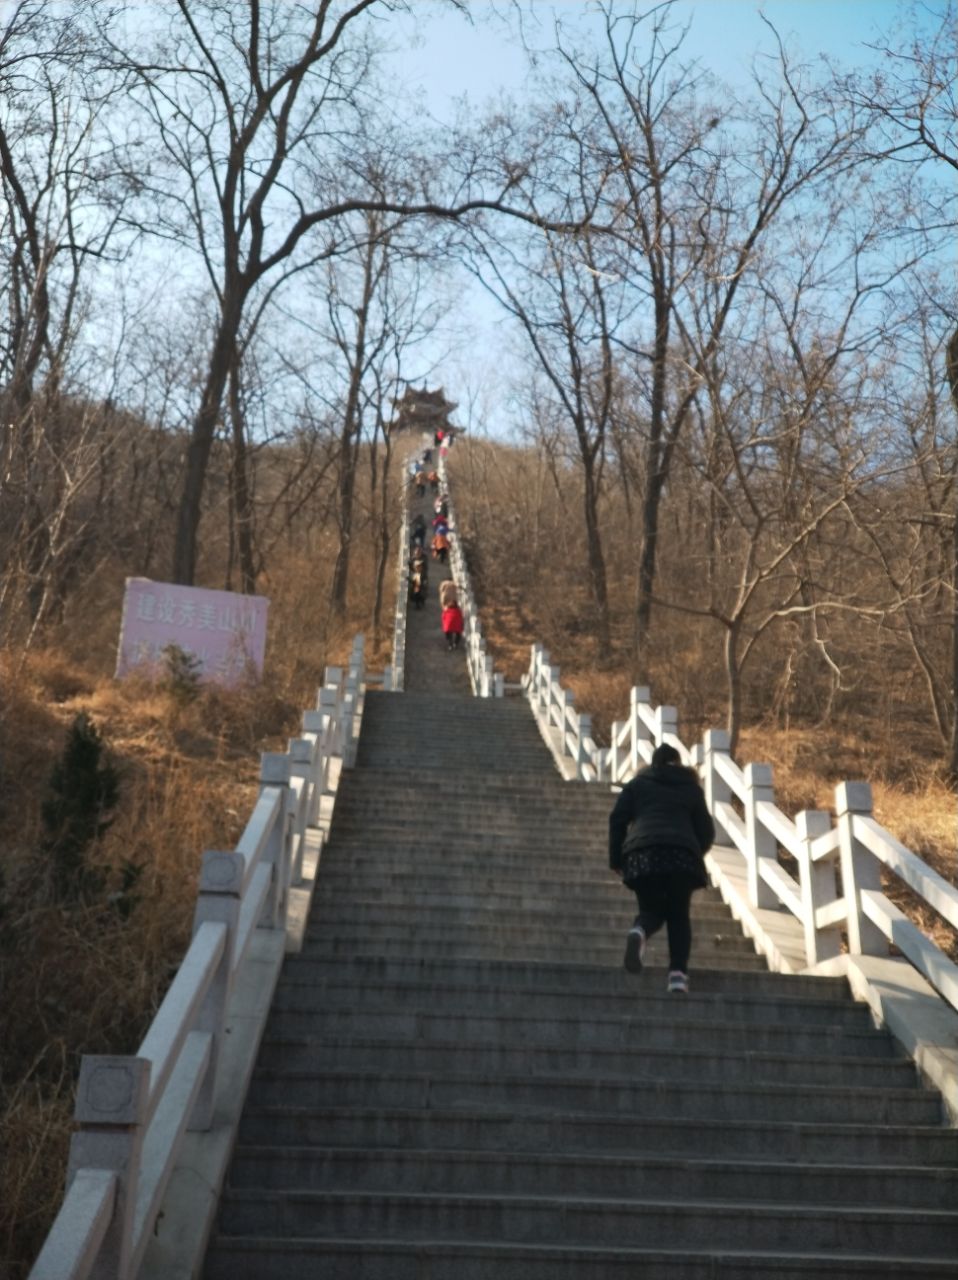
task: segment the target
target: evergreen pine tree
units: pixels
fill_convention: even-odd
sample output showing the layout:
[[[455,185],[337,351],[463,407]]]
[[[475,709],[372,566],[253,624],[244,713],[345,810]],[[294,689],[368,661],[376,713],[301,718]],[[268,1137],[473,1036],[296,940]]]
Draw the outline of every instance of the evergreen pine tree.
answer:
[[[42,805],[42,817],[48,835],[43,848],[51,860],[54,896],[60,901],[73,901],[102,888],[102,878],[89,867],[87,859],[91,846],[109,827],[118,792],[118,775],[113,766],[103,759],[104,745],[95,726],[86,713],[79,713],[71,727],[63,753],[50,776],[50,797]]]

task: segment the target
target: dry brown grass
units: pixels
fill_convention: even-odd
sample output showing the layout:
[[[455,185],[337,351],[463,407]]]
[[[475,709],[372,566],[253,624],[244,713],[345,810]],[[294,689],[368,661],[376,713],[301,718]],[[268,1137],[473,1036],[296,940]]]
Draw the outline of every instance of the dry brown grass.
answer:
[[[100,628],[107,639],[86,653],[82,618],[42,650],[0,653],[0,987],[0,1151],[0,1271],[6,1280],[24,1278],[61,1201],[75,1077],[82,1053],[134,1053],[189,942],[199,863],[204,848],[233,848],[257,795],[258,752],[283,749],[299,727],[301,710],[312,705],[326,665],[346,663],[355,631],[368,629],[370,605],[361,585],[368,567],[357,554],[357,598],[349,619],[335,624],[329,615],[327,582],[297,556],[281,579],[263,587],[272,600],[266,678],[235,691],[205,686],[193,701],[179,701],[157,683],[135,678],[115,682],[110,675],[119,612]],[[41,804],[72,719],[82,710],[92,718],[120,775],[120,796],[113,822],[92,853],[108,883],[101,901],[65,906],[50,901],[49,874],[41,854]],[[126,861],[141,866],[133,911],[125,918],[106,901]],[[374,669],[389,660],[391,634],[367,638],[367,660]],[[391,620],[392,596],[385,601],[384,616]]]
[[[0,1041],[4,1046],[0,1102],[5,1154],[0,1191],[0,1241],[10,1276],[23,1275],[60,1202],[75,1075],[83,1052],[134,1052],[188,943],[200,854],[206,848],[234,845],[256,792],[255,741],[273,741],[286,727],[290,709],[269,690],[250,690],[231,695],[210,689],[186,709],[155,688],[135,681],[115,685],[49,655],[36,655],[25,665],[20,683],[7,683],[0,723],[0,795],[4,801],[0,823],[5,888],[0,926],[0,966],[4,996],[0,1017]],[[99,901],[67,906],[50,900],[48,871],[40,851],[40,808],[69,724],[80,710],[91,714],[121,776],[120,797],[114,821],[92,853],[107,879],[107,891]],[[125,861],[142,867],[133,911],[125,918],[109,905],[108,896]]]

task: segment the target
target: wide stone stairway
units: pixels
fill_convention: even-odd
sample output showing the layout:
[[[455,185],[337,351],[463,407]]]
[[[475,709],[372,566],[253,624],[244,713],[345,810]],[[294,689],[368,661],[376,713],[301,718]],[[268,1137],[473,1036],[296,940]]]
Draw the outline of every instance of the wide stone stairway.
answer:
[[[713,890],[695,895],[691,996],[667,995],[664,941],[656,937],[638,978],[622,971],[623,944],[634,901],[605,869],[609,793],[601,786],[561,782],[524,700],[476,700],[461,689],[461,654],[445,654],[429,632],[410,652],[413,692],[367,695],[357,765],[344,775],[302,953],[288,959],[269,1021],[205,1269],[207,1280],[588,1280],[594,1277],[955,1277],[958,1248],[958,1137],[943,1125],[939,1097],[921,1087],[912,1066],[839,981],[768,974]]]

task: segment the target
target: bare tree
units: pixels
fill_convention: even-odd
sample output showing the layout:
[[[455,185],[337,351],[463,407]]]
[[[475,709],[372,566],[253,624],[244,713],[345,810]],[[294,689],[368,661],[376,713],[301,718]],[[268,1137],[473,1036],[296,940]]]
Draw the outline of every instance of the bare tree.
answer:
[[[835,91],[867,113],[873,126],[864,141],[863,161],[904,166],[915,186],[911,212],[915,223],[936,243],[944,242],[949,259],[953,258],[954,238],[958,222],[958,195],[954,178],[958,171],[958,47],[955,40],[958,11],[953,0],[947,0],[937,11],[919,3],[904,11],[899,29],[876,47],[882,56],[880,69],[870,74],[854,74],[840,77]],[[951,514],[952,540],[952,651],[949,768],[953,781],[958,785],[958,509]],[[955,411],[958,415],[958,303],[952,289],[945,297],[939,291],[936,300],[954,327],[944,352],[944,373]],[[942,169],[947,175],[944,182],[937,181]]]
[[[854,123],[837,117],[831,106],[803,87],[780,41],[775,72],[755,75],[755,101],[740,105],[721,100],[705,76],[680,58],[684,31],[676,28],[671,3],[643,12],[605,2],[603,50],[590,55],[560,42],[559,50],[590,110],[590,144],[600,150],[606,175],[598,213],[615,226],[620,253],[619,272],[651,302],[650,324],[618,348],[636,361],[636,380],[647,389],[643,433],[641,538],[636,577],[635,651],[640,670],[649,630],[656,568],[659,513],[676,448],[710,364],[718,352],[744,282],[755,269],[759,247],[785,208],[845,163],[856,132]],[[709,324],[696,348],[683,347],[674,335],[689,307],[705,291],[710,295]]]
[[[103,124],[116,87],[92,75],[77,23],[43,4],[19,3],[0,35],[0,252],[4,268],[0,275],[0,528],[4,544],[2,591],[8,598],[24,587],[34,634],[58,589],[52,579],[69,543],[69,510],[97,473],[89,463],[91,435],[104,420],[89,404],[70,404],[66,398],[69,365],[86,318],[85,282],[89,266],[122,249],[116,230],[125,195],[112,179],[110,141]]]
[[[130,172],[145,196],[142,217],[153,232],[199,251],[218,305],[199,405],[193,418],[179,509],[172,575],[177,582],[194,580],[204,478],[246,312],[257,293],[276,291],[303,267],[342,252],[349,237],[348,215],[369,212],[453,218],[484,209],[510,210],[504,199],[516,177],[475,163],[449,165],[450,191],[437,198],[428,187],[435,174],[428,162],[416,166],[385,197],[368,191],[364,147],[375,126],[371,17],[405,7],[400,0],[357,0],[344,6],[321,0],[291,8],[280,0],[234,4],[218,0],[179,0],[160,15],[167,29],[151,32],[142,49],[128,48],[109,35],[115,66],[127,74],[130,98],[159,149],[158,157]],[[536,221],[525,209],[511,212]]]

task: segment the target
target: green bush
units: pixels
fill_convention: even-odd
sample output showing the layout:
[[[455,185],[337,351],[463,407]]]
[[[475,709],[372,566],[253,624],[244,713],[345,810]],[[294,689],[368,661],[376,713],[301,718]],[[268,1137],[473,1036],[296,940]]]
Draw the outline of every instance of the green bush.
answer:
[[[164,648],[163,654],[166,673],[161,685],[179,705],[186,705],[195,701],[200,692],[200,679],[202,664],[198,658],[172,642]]]
[[[53,769],[50,780],[50,797],[42,804],[42,817],[47,836],[43,848],[50,861],[50,874],[54,899],[66,903],[82,900],[101,892],[104,878],[89,865],[89,851],[110,825],[118,794],[119,779],[116,770],[104,757],[104,745],[95,726],[85,712],[76,716],[69,732],[62,756]]]

